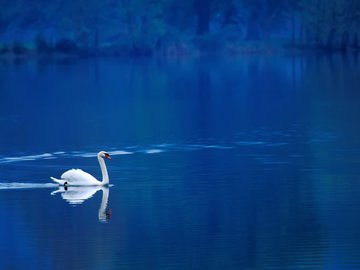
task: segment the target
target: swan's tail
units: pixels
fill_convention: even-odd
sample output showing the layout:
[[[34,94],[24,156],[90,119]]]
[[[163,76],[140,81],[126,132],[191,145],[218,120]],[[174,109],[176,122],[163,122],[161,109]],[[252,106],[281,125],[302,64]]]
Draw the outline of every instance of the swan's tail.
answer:
[[[57,183],[62,186],[65,185],[66,181],[65,180],[57,179],[53,177],[49,177],[56,183]]]

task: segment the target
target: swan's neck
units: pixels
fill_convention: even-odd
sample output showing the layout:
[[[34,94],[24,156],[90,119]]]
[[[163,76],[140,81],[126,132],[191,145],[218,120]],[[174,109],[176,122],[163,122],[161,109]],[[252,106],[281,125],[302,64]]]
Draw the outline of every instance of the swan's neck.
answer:
[[[109,183],[109,179],[107,170],[105,162],[103,158],[98,156],[98,159],[100,166],[102,174],[102,184],[104,185],[108,185]]]

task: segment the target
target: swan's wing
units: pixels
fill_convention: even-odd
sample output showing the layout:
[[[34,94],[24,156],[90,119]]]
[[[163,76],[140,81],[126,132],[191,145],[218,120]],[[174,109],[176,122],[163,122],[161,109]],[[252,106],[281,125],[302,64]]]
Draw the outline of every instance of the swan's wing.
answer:
[[[91,175],[89,173],[85,172],[80,169],[72,169],[67,171],[62,174],[61,178],[66,181],[68,185],[80,185],[78,186],[85,185],[98,185],[99,183],[99,181]]]

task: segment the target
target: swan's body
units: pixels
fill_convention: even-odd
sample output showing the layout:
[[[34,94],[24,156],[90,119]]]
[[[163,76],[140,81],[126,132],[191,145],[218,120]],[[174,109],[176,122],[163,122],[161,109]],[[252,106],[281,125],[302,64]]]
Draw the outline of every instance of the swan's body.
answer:
[[[97,179],[88,173],[80,169],[72,169],[65,172],[61,175],[61,179],[57,179],[53,177],[51,177],[52,180],[62,186],[104,186],[109,184],[109,179],[107,169],[105,163],[104,158],[111,159],[109,154],[103,151],[100,151],[97,156],[101,170],[102,174],[102,181],[97,180]]]

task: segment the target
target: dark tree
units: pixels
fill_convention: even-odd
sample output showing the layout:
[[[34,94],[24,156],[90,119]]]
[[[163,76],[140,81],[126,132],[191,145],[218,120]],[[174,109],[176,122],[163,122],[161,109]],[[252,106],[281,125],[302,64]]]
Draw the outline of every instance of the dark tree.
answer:
[[[197,35],[202,35],[208,33],[210,29],[211,12],[212,8],[213,0],[194,0],[194,8],[197,18],[197,29],[196,31]]]

